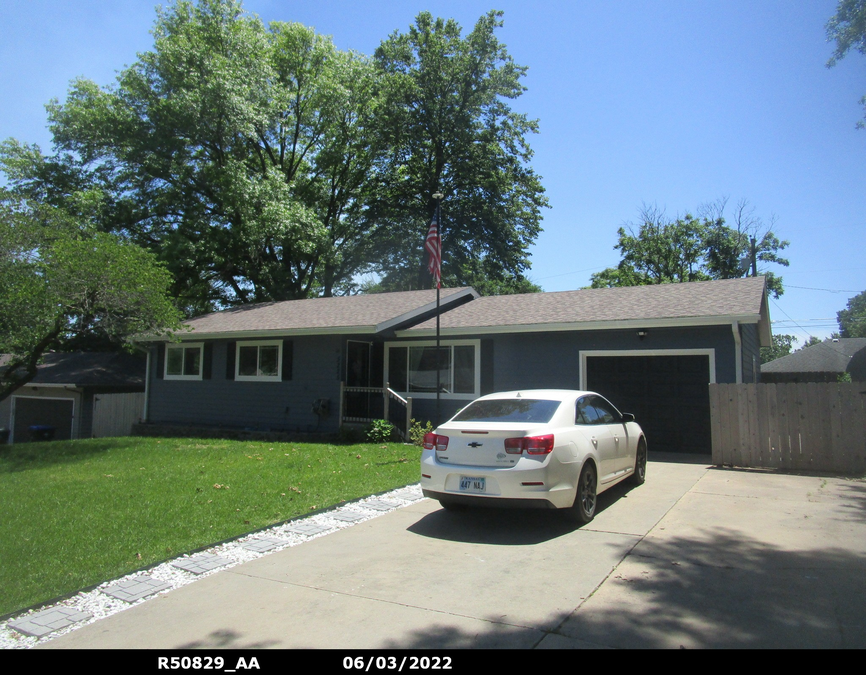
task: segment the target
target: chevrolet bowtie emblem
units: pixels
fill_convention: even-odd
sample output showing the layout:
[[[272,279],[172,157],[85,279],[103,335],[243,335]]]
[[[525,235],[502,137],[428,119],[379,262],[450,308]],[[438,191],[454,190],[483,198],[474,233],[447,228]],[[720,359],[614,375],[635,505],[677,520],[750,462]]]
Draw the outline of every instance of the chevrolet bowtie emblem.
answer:
[[[480,447],[484,444],[477,442],[471,442],[473,443],[469,443],[468,446],[474,448]]]

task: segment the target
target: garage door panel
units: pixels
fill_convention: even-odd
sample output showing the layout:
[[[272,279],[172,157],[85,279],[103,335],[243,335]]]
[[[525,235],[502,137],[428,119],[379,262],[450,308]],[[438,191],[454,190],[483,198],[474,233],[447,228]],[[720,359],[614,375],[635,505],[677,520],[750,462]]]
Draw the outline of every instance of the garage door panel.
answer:
[[[646,434],[650,447],[658,450],[709,454],[711,450],[709,395],[709,357],[705,355],[590,356],[586,360],[588,389],[596,391],[607,397],[624,412],[633,412]]]
[[[74,403],[72,399],[63,399],[15,397],[14,437],[12,441],[16,443],[30,441],[29,427],[36,425],[47,425],[55,428],[54,440],[71,440]]]

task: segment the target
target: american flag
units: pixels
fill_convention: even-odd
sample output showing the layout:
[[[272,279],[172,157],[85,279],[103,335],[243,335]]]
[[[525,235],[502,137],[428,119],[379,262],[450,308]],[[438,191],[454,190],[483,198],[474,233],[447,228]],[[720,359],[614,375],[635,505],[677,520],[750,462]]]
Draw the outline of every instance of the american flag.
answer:
[[[424,248],[429,254],[428,269],[432,276],[437,288],[441,288],[441,243],[437,219],[434,214],[425,243]]]

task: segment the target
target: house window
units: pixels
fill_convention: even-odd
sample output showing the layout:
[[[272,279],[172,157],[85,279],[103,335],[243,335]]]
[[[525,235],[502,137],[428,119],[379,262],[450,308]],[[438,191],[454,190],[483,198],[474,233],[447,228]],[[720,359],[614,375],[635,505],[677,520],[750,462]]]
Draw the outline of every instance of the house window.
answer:
[[[479,341],[456,341],[441,344],[437,358],[435,343],[422,342],[409,344],[386,344],[387,379],[392,389],[419,398],[432,398],[436,396],[437,372],[441,395],[450,398],[471,399],[477,397],[480,389],[480,376]]]
[[[202,380],[203,348],[203,343],[186,343],[177,345],[171,344],[166,344],[165,371],[164,375],[165,379],[179,379]]]
[[[235,381],[281,382],[282,360],[282,341],[239,342],[236,346],[236,364]]]

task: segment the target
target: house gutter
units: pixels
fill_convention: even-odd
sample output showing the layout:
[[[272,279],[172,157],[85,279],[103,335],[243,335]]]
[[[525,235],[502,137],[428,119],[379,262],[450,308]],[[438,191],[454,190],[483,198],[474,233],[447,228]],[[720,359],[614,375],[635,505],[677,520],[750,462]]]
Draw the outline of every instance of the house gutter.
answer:
[[[679,318],[606,320],[571,322],[558,322],[527,324],[505,324],[486,326],[471,326],[443,327],[441,331],[442,335],[463,336],[469,334],[477,335],[508,334],[544,332],[569,332],[601,330],[630,330],[652,328],[675,328],[731,325],[732,321],[736,323],[759,323],[761,315],[745,314],[741,315],[684,317]],[[435,336],[435,328],[424,328],[396,330],[396,337],[401,338]],[[446,322],[449,315],[445,314]]]
[[[736,384],[743,384],[742,349],[742,340],[739,328],[740,328],[739,321],[735,320],[731,323],[735,346],[735,356]]]

